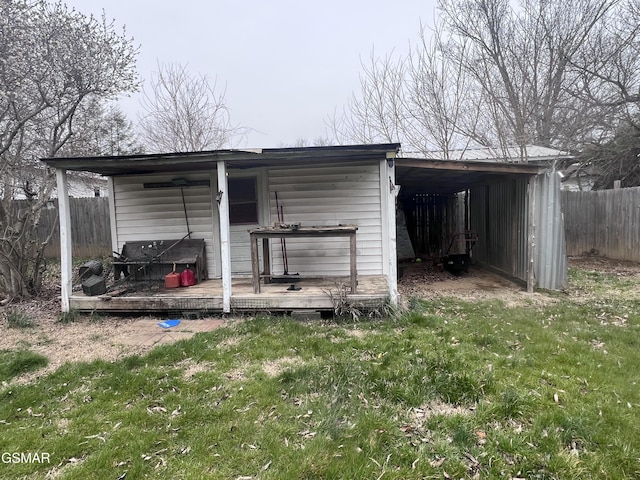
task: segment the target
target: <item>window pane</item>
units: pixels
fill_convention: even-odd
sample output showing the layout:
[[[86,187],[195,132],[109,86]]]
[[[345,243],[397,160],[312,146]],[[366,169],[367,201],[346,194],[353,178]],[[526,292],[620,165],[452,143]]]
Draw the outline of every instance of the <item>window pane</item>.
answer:
[[[257,198],[256,191],[256,180],[254,176],[250,178],[232,178],[228,179],[230,203],[246,202],[248,201],[256,202]]]
[[[244,203],[242,204],[234,204],[230,205],[230,224],[254,224],[258,223],[257,216],[257,212],[256,203]]]
[[[229,191],[229,204],[230,224],[258,224],[257,196],[256,177],[248,178],[232,178],[228,179]]]

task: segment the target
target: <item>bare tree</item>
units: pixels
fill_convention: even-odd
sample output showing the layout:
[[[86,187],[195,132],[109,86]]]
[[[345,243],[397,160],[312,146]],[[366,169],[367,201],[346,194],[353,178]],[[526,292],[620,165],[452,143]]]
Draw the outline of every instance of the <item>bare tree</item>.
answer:
[[[80,105],[75,115],[76,125],[74,133],[67,143],[62,147],[59,153],[64,156],[108,156],[137,154],[145,152],[138,139],[132,123],[115,103],[106,103],[99,98],[95,97],[90,99],[86,104]]]
[[[341,144],[356,143],[396,142],[401,138],[400,130],[403,118],[403,92],[406,67],[404,60],[395,60],[392,54],[382,58],[377,58],[372,50],[369,60],[369,65],[362,63],[363,71],[360,77],[361,92],[353,94],[343,112],[337,113],[328,121],[328,126],[334,141]]]
[[[283,142],[279,143],[278,148],[303,148],[311,146],[318,147],[326,146],[330,146],[332,143],[329,138],[326,137],[318,136],[311,141],[304,137],[300,137],[296,139],[294,143],[287,143]]]
[[[640,186],[640,40],[640,2],[628,0],[620,5],[619,21],[612,21],[601,26],[602,34],[590,40],[589,51],[572,60],[572,66],[577,72],[577,80],[570,91],[574,96],[584,100],[590,111],[607,112],[600,117],[606,119],[585,144],[577,156],[577,165],[572,174],[579,178],[584,172],[592,182],[592,189],[612,188],[617,179],[623,187]]]
[[[113,25],[104,18],[87,17],[59,3],[51,4],[43,0],[1,0],[0,6],[0,137],[0,289],[8,299],[32,295],[39,291],[45,264],[43,254],[46,243],[37,240],[36,229],[42,211],[55,187],[54,175],[40,165],[39,158],[55,156],[73,135],[78,109],[92,97],[108,98],[136,88],[135,56],[137,52],[125,35],[115,32]],[[26,200],[19,209],[14,201],[17,196]]]
[[[230,146],[247,133],[247,129],[231,122],[229,109],[226,103],[226,89],[219,90],[215,80],[212,85],[206,76],[191,76],[184,66],[176,65],[158,65],[158,70],[151,79],[149,89],[145,88],[142,103],[144,113],[139,119],[141,130],[141,137],[149,152],[178,152],[210,150]]]
[[[574,150],[614,135],[621,120],[631,122],[637,118],[640,79],[639,4],[637,0],[451,0],[438,0],[439,15],[429,41],[421,28],[420,41],[404,59],[374,59],[364,68],[361,90],[351,98],[342,115],[334,117],[331,127],[338,141],[356,138],[362,141],[389,140],[402,141],[404,148],[428,154],[433,147],[451,158],[454,152],[472,146],[489,146],[507,157],[516,145],[519,151],[511,160],[527,161],[529,144]]]
[[[459,46],[450,50],[448,55],[458,58],[461,43],[471,49],[464,66],[469,75],[476,81],[505,124],[495,124],[494,138],[505,143],[519,146],[524,158],[526,144],[565,147],[581,140],[581,136],[589,134],[594,118],[590,115],[585,115],[584,102],[569,93],[569,87],[577,80],[573,64],[575,59],[594,54],[587,48],[604,34],[604,25],[612,23],[618,14],[617,7],[619,0],[575,0],[559,1],[523,0],[517,8],[508,0],[440,0],[439,5],[443,20]]]
[[[427,38],[426,29],[421,27],[418,45],[412,48],[406,58],[396,58],[391,54],[378,59],[372,51],[368,64],[363,64],[363,73],[361,77],[361,92],[353,94],[342,114],[335,114],[329,122],[329,129],[335,141],[345,143],[402,142],[404,152],[416,152],[428,156],[435,150],[443,153],[448,158],[454,147],[468,146],[472,138],[480,137],[479,111],[482,105],[482,98],[474,96],[474,86],[464,72],[460,61],[453,61],[442,53],[447,47],[447,35],[436,29],[437,35]]]
[[[427,39],[425,27],[421,27],[418,46],[410,50],[408,57],[408,75],[406,81],[404,97],[404,107],[409,121],[404,123],[402,131],[411,149],[427,155],[433,150],[442,152],[444,158],[451,159],[454,149],[463,150],[482,136],[479,114],[483,106],[483,96],[478,94],[472,81],[466,76],[463,68],[467,50],[464,43],[459,46],[459,57],[451,59],[442,54],[449,48],[449,37],[440,24],[436,24],[431,37]]]

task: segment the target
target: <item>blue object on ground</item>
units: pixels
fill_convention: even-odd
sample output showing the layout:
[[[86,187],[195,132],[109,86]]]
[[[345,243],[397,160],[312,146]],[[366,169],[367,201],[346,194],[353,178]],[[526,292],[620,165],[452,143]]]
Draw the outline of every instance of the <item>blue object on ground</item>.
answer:
[[[158,323],[159,326],[166,329],[169,328],[179,325],[181,321],[177,319],[169,319]]]

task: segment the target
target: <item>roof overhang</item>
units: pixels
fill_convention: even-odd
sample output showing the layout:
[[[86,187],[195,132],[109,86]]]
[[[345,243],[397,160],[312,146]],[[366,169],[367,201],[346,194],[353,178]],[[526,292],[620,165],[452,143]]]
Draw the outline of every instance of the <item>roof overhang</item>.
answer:
[[[228,168],[243,169],[270,166],[283,166],[313,162],[313,164],[360,161],[385,158],[396,154],[400,147],[398,143],[385,144],[291,148],[253,149],[242,150],[238,149],[195,152],[175,152],[171,153],[116,156],[49,158],[41,159],[48,167],[77,171],[86,171],[108,176],[178,172],[213,169],[220,160],[226,162]]]
[[[401,186],[403,192],[415,192],[437,194],[453,194],[481,184],[486,184],[540,174],[547,169],[539,165],[501,162],[450,160],[440,160],[417,158],[396,158],[396,183]]]

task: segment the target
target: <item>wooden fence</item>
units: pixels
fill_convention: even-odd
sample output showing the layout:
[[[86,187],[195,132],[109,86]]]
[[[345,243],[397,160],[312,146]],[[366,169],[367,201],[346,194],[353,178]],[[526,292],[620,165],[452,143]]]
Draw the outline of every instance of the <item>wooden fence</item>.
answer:
[[[96,197],[94,198],[70,198],[71,229],[72,233],[73,254],[74,258],[89,258],[110,255],[111,251],[111,238],[108,197]],[[45,239],[52,228],[56,228],[54,234],[45,251],[46,257],[59,258],[60,254],[60,243],[58,217],[58,204],[57,199],[52,201],[51,206],[43,212],[38,229],[38,235],[41,241]],[[22,201],[17,201],[19,209]]]
[[[579,192],[563,191],[561,198],[565,224],[567,255],[578,255],[589,252],[619,260],[640,261],[640,186],[620,189]]]

